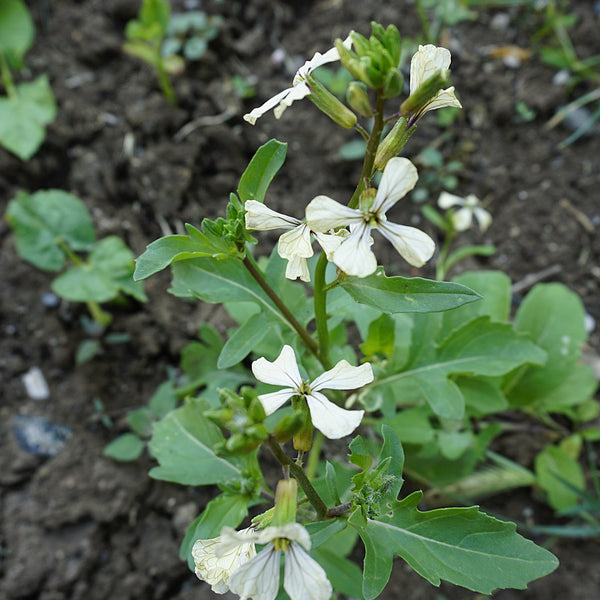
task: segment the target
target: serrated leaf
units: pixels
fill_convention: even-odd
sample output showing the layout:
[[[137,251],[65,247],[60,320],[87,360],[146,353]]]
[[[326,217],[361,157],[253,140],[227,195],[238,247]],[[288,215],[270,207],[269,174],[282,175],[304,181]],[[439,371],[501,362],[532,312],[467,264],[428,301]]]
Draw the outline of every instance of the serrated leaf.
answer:
[[[136,460],[143,452],[145,444],[138,436],[133,433],[127,433],[120,436],[107,445],[103,451],[104,456],[106,456],[118,461],[125,462]]]
[[[264,202],[266,192],[273,178],[283,164],[285,160],[287,149],[287,143],[282,143],[275,139],[271,139],[259,148],[255,154],[241,177],[237,192],[243,204],[248,200],[255,200],[260,202]]]
[[[418,573],[435,586],[444,580],[487,595],[498,588],[524,589],[529,581],[547,574],[557,567],[558,561],[551,553],[517,534],[515,524],[502,522],[479,512],[476,507],[443,509],[421,512],[416,507],[419,498],[412,495],[401,502],[396,501],[390,508],[389,512],[378,519],[364,519],[357,509],[350,518],[349,524],[356,528],[365,546],[365,558],[363,574],[363,592],[365,600],[371,600],[379,595],[388,581],[394,556],[400,556]]]
[[[197,539],[210,539],[219,536],[223,527],[229,527],[236,528],[248,514],[247,508],[249,500],[248,496],[227,494],[223,493],[212,500],[206,506],[204,510],[191,524],[188,528],[180,546],[179,555],[181,559],[186,561],[190,570],[194,571],[194,563],[191,553],[192,547]]]
[[[346,291],[355,301],[373,307],[385,313],[418,312],[434,312],[448,310],[479,299],[480,296],[465,286],[450,282],[441,282],[418,278],[387,277],[380,267],[377,272],[365,278],[353,277],[347,277],[340,282],[340,287]]]
[[[85,250],[95,241],[95,233],[90,214],[84,204],[76,197],[61,190],[43,190],[32,194],[20,192],[10,201],[6,215],[9,223],[14,231],[17,251],[21,257],[42,270],[53,271],[61,270],[65,262],[65,254],[59,245],[61,241],[65,243],[74,251]]]
[[[216,455],[212,446],[224,439],[217,426],[204,418],[203,413],[208,407],[207,403],[187,399],[183,407],[170,412],[154,425],[152,438],[149,445],[149,449],[160,465],[150,470],[150,476],[156,479],[175,482],[184,485],[210,485],[240,479],[241,471],[235,464]]]

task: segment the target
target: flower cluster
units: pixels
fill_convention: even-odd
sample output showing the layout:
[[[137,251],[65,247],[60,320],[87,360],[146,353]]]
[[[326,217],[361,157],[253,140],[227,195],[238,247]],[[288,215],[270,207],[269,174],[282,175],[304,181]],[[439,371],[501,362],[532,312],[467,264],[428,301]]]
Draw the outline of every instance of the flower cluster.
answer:
[[[299,523],[288,523],[278,527],[267,527],[261,530],[249,529],[238,531],[225,527],[218,538],[196,541],[192,550],[197,576],[211,585],[214,592],[222,594],[230,590],[240,596],[242,600],[250,598],[257,600],[274,600],[278,594],[280,579],[280,560],[282,552],[285,556],[284,589],[292,600],[303,600],[308,597],[314,600],[329,600],[333,589],[323,569],[307,552],[311,546],[309,534]],[[267,544],[257,555],[255,544]]]

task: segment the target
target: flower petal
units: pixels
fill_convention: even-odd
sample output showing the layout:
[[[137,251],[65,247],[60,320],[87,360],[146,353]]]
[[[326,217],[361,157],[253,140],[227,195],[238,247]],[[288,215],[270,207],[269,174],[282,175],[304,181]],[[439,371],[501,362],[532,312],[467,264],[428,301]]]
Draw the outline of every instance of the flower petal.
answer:
[[[311,230],[315,232],[328,232],[339,227],[344,227],[352,223],[361,223],[364,217],[361,211],[347,207],[324,195],[313,198],[306,208],[306,220]]]
[[[285,273],[286,278],[292,280],[299,278],[303,281],[308,282],[310,281],[310,274],[306,258],[299,256],[293,256],[289,258]]]
[[[338,439],[352,433],[360,423],[364,414],[363,410],[354,411],[343,409],[327,399],[321,392],[313,392],[305,396],[307,401],[313,425],[323,433],[328,439]]]
[[[384,214],[401,198],[409,191],[413,189],[418,179],[418,174],[416,168],[411,161],[403,157],[396,157],[389,160],[385,168],[371,211],[378,214]]]
[[[279,119],[285,110],[295,101],[304,98],[312,92],[305,82],[294,83],[294,84],[287,95],[281,100],[279,104],[274,110],[275,119]]]
[[[307,224],[301,223],[292,230],[285,233],[279,238],[278,253],[282,258],[288,259],[294,256],[308,258],[314,255],[311,243],[310,229]]]
[[[257,119],[267,112],[272,108],[278,105],[282,99],[284,99],[287,95],[294,87],[290,87],[277,94],[268,100],[262,105],[252,110],[251,112],[244,115],[243,119],[253,125],[256,123]]]
[[[310,384],[311,391],[319,391],[323,389],[342,390],[354,390],[372,382],[374,378],[372,368],[370,363],[365,363],[361,366],[355,367],[351,365],[345,360],[341,360],[335,366],[318,377]]]
[[[244,599],[252,598],[254,600],[275,600],[279,590],[280,572],[280,552],[275,550],[270,544],[253,558],[238,568],[231,576],[229,582],[230,590]]]
[[[257,380],[267,384],[289,386],[295,390],[301,386],[302,382],[296,361],[294,350],[288,345],[284,345],[280,354],[275,361],[271,362],[262,357],[252,363],[252,371]]]
[[[296,227],[301,225],[301,221],[293,217],[287,216],[277,212],[267,207],[264,203],[253,200],[249,200],[245,202],[244,207],[246,212],[245,217],[245,221],[246,229],[251,230],[259,230],[263,231],[283,228],[287,229]]]
[[[462,105],[456,97],[454,91],[455,89],[453,85],[452,87],[439,91],[426,106],[422,113],[423,114],[429,111],[446,107],[451,107],[462,108]]]
[[[449,193],[445,191],[442,191],[438,199],[438,206],[444,210],[446,210],[454,206],[460,206],[464,205],[465,201],[462,197]]]
[[[486,210],[480,207],[474,207],[473,212],[479,224],[479,226],[482,232],[486,231],[491,224],[492,220],[492,215]]]
[[[323,568],[300,547],[293,542],[289,547],[285,554],[285,563],[284,588],[291,600],[330,600],[332,593],[332,587]]]
[[[327,234],[319,232],[313,232],[314,237],[315,237],[326,255],[329,262],[333,262],[333,254],[344,240],[349,234],[348,230],[343,229],[334,234]]]
[[[311,543],[310,536],[305,527],[298,523],[293,522],[280,526],[271,526],[257,531],[256,543],[265,544],[270,542],[277,538],[284,538],[299,543],[309,551],[311,547]]]
[[[461,232],[469,229],[472,223],[473,210],[471,208],[463,207],[458,210],[452,214],[452,222],[454,227],[456,231]]]
[[[297,394],[296,389],[286,388],[279,391],[259,395],[258,398],[263,406],[266,414],[269,415],[276,411],[281,406],[291,397]]]
[[[370,248],[371,242],[370,227],[362,221],[360,223],[334,253],[333,258],[336,265],[347,274],[352,276],[365,277],[375,272],[377,265],[377,260]]]
[[[413,56],[411,60],[410,77],[410,94],[412,94],[429,78],[435,74],[439,69],[443,72],[447,71],[450,65],[451,59],[450,51],[442,47],[437,47],[432,44],[428,44],[424,46],[420,45],[417,52]]]
[[[431,258],[435,249],[435,244],[432,238],[424,232],[416,228],[385,222],[378,225],[378,229],[392,244],[398,253],[410,264],[416,267],[420,267]]]

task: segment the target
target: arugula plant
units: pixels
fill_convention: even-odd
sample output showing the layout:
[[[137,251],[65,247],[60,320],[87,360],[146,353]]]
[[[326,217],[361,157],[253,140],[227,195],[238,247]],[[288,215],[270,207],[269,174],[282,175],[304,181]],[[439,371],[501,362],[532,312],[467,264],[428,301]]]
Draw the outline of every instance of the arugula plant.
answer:
[[[51,289],[56,295],[69,301],[86,303],[93,321],[85,328],[96,338],[100,336],[112,320],[112,316],[101,308],[100,304],[122,300],[129,297],[144,303],[147,299],[142,284],[131,279],[134,270],[133,253],[119,237],[113,235],[97,240],[91,216],[83,202],[73,195],[58,189],[36,191],[31,194],[21,191],[10,201],[5,216],[14,233],[17,252],[23,259],[44,271],[61,272],[51,283]],[[78,352],[78,362],[88,360],[99,351],[100,345],[97,339],[90,339],[83,343]],[[107,343],[120,343],[119,335],[115,333],[104,337]]]
[[[437,435],[446,453],[460,459],[462,426],[469,405],[499,404],[500,381],[526,380],[529,367],[545,365],[550,356],[539,340],[520,333],[509,322],[491,318],[479,304],[502,307],[503,298],[487,297],[462,282],[388,276],[371,249],[371,236],[381,233],[410,265],[419,268],[433,256],[436,242],[424,231],[390,222],[386,212],[416,185],[419,173],[407,158],[397,158],[427,111],[460,104],[447,80],[450,52],[432,45],[420,47],[411,62],[410,95],[400,103],[404,80],[398,68],[402,43],[397,28],[373,24],[369,39],[355,32],[323,54],[318,53],[299,70],[290,86],[243,117],[252,125],[273,108],[277,118],[294,102],[306,97],[338,125],[353,130],[367,142],[362,169],[353,194],[343,205],[323,195],[312,199],[305,208],[305,220],[279,213],[265,205],[270,184],[285,161],[287,145],[272,139],[258,149],[229,199],[224,217],[186,226],[188,235],[170,235],[152,242],[136,261],[135,280],[141,280],[169,267],[173,276],[170,292],[178,297],[223,304],[238,323],[223,339],[200,350],[202,369],[180,405],[161,417],[149,406],[135,426],[141,438],[150,434],[149,451],[159,464],[150,471],[152,477],[181,484],[218,486],[220,492],[190,526],[179,554],[218,594],[229,590],[247,599],[274,600],[280,591],[280,559],[285,563],[282,598],[329,600],[334,589],[354,598],[377,598],[388,581],[396,555],[436,586],[442,579],[487,595],[499,587],[526,588],[527,582],[551,572],[558,564],[553,554],[518,535],[514,524],[501,522],[472,507],[419,511],[420,491],[400,498],[405,457],[398,420],[415,408],[441,423],[455,424]],[[338,61],[352,75],[354,93],[343,103],[312,75],[319,66]],[[284,229],[276,250],[252,255],[262,230]],[[365,558],[362,573],[347,557],[356,543],[363,544]],[[338,445],[361,425],[361,433],[350,442],[348,460],[341,459]],[[264,452],[270,452],[281,469],[281,478],[265,467]],[[416,442],[428,448],[432,432],[425,430]],[[255,516],[247,528],[235,531],[251,510]],[[378,188],[371,184],[377,172],[382,173]],[[313,240],[323,249],[315,255]],[[253,507],[266,504],[258,515]]]
[[[15,83],[13,73],[25,68],[24,56],[33,43],[35,31],[33,22],[25,4],[20,0],[1,0],[0,5],[0,77],[6,96],[0,96],[0,144],[23,161],[29,160],[38,150],[46,137],[46,126],[56,118],[57,111],[56,104],[47,75],[41,75],[33,80]]]

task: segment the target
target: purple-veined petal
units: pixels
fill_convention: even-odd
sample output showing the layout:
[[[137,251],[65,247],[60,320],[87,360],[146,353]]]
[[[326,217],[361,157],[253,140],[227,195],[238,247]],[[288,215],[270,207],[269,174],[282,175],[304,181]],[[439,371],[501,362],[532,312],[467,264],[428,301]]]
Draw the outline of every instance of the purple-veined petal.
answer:
[[[280,552],[275,550],[273,546],[269,545],[250,560],[238,568],[231,576],[229,582],[230,590],[244,599],[252,598],[254,600],[275,600],[279,590],[280,572]]]
[[[347,238],[334,253],[333,258],[336,265],[347,274],[352,276],[365,277],[375,272],[377,265],[377,260],[370,248],[372,240],[370,233],[370,227],[362,221],[353,230]]]
[[[257,380],[267,384],[287,386],[297,389],[301,386],[302,382],[296,361],[294,350],[288,345],[284,345],[280,354],[275,361],[271,362],[263,357],[256,360],[252,363],[252,371]]]
[[[320,195],[312,199],[306,208],[306,220],[309,226],[312,231],[325,233],[330,231],[339,227],[344,227],[350,224],[357,224],[363,222],[364,217],[361,211],[347,207],[324,195]]]
[[[374,378],[372,368],[370,363],[365,363],[361,366],[355,367],[351,365],[345,360],[341,360],[335,366],[318,377],[310,384],[311,391],[319,391],[324,389],[341,390],[352,390],[360,388],[372,382]]]
[[[438,71],[444,72],[448,70],[450,65],[451,59],[450,51],[442,47],[437,47],[431,44],[424,45],[420,45],[417,52],[413,56],[411,60],[410,77],[410,94],[412,94],[428,79]]]
[[[333,262],[333,254],[344,240],[349,234],[348,230],[343,229],[334,234],[327,234],[319,232],[313,232],[314,237],[315,237],[326,255],[329,262]]]
[[[411,227],[386,222],[378,224],[378,229],[392,244],[398,253],[410,264],[416,267],[420,267],[431,258],[435,250],[435,244],[432,238],[421,230]]]
[[[284,588],[291,600],[330,600],[332,593],[332,587],[323,568],[300,547],[293,542],[289,547],[285,554],[285,563]]]
[[[429,111],[441,108],[448,107],[462,108],[462,105],[456,97],[454,92],[455,88],[453,86],[439,91],[426,106],[421,114],[424,114]]]
[[[313,425],[325,435],[328,439],[338,439],[352,433],[360,423],[364,414],[364,410],[347,410],[340,407],[328,400],[322,393],[317,391],[305,396],[309,409]]]
[[[277,538],[284,538],[299,543],[309,551],[311,544],[310,536],[307,530],[299,523],[292,522],[279,526],[270,526],[257,531],[256,543],[261,544],[266,544]]]
[[[370,212],[380,214],[384,214],[401,198],[409,191],[413,189],[418,179],[418,175],[417,170],[410,160],[403,157],[396,157],[389,160],[386,166],[374,201]]]
[[[279,238],[278,249],[278,254],[283,258],[288,259],[294,256],[299,256],[305,258],[311,257],[314,253],[311,244],[310,229],[307,224],[301,223],[292,230],[285,233]]]
[[[246,229],[251,230],[261,230],[261,231],[285,228],[285,229],[294,228],[301,225],[301,221],[293,217],[287,216],[277,212],[267,207],[264,203],[253,200],[249,200],[245,202],[244,207],[246,212],[245,217],[245,221]]]
[[[287,279],[294,280],[298,278],[305,282],[310,282],[310,273],[308,267],[307,259],[300,256],[293,256],[288,259],[288,263],[286,267],[285,276]]]

